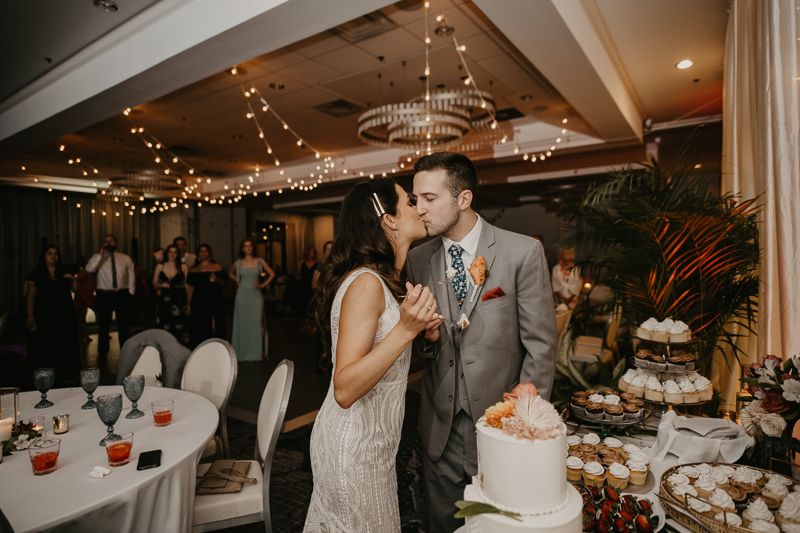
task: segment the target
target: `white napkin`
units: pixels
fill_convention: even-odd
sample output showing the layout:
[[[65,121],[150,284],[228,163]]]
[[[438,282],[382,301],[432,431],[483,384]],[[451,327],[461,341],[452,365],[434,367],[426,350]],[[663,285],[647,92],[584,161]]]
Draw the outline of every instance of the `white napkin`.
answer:
[[[748,435],[743,428],[730,421],[722,419],[690,418],[677,415],[673,410],[663,415],[659,428],[656,443],[647,451],[654,461],[663,461],[669,452],[678,457],[678,463],[705,462],[716,462],[733,463],[741,457],[745,450],[753,446],[756,441]]]
[[[106,475],[110,474],[111,471],[109,469],[99,466],[95,466],[91,472],[90,471],[89,477],[95,479],[102,479]]]

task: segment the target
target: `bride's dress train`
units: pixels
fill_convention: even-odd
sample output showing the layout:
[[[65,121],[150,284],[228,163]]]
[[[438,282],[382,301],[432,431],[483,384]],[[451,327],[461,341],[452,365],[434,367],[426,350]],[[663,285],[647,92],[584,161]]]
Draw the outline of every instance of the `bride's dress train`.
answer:
[[[373,389],[347,409],[341,408],[335,400],[332,380],[323,405],[316,419],[311,438],[310,452],[314,481],[314,488],[304,530],[307,533],[360,532],[400,532],[400,524],[396,472],[395,467],[404,414],[405,395],[411,350],[410,344]],[[338,334],[342,299],[348,287],[362,272],[377,276],[384,288],[385,308],[380,318],[374,342],[375,346],[382,341],[400,319],[399,307],[385,283],[373,270],[362,268],[351,273],[338,290],[331,310],[332,360],[335,371]]]

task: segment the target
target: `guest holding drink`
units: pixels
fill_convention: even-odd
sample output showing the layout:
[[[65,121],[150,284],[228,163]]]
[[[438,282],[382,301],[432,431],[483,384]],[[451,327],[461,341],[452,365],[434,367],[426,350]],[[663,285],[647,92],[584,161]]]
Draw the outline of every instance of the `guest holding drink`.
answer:
[[[224,339],[226,335],[225,318],[222,297],[222,286],[226,281],[228,277],[222,266],[214,261],[212,251],[209,245],[201,244],[198,250],[196,265],[189,271],[186,284],[188,298],[187,315],[191,317],[191,345],[196,346],[206,340],[215,337]]]
[[[189,322],[186,314],[187,296],[185,284],[190,269],[180,261],[180,251],[176,245],[169,245],[165,250],[163,262],[156,267],[153,280],[153,285],[157,291],[157,309],[156,324],[161,328],[169,332],[184,345],[189,346],[190,341]]]
[[[238,289],[236,297],[233,326],[233,334],[231,343],[239,361],[251,361],[266,360],[268,356],[268,338],[264,314],[264,303],[261,290],[268,285],[275,277],[274,271],[260,258],[254,257],[254,244],[252,240],[246,239],[241,242],[237,262],[230,268],[228,275],[237,282]],[[263,274],[267,276],[266,280],[261,280]]]
[[[27,312],[26,325],[29,331],[28,338],[28,355],[36,367],[55,367],[61,375],[65,373],[77,373],[81,368],[77,314],[71,292],[77,289],[75,275],[66,272],[62,263],[60,249],[54,245],[47,245],[40,255],[38,266],[30,272],[26,278],[27,298]]]

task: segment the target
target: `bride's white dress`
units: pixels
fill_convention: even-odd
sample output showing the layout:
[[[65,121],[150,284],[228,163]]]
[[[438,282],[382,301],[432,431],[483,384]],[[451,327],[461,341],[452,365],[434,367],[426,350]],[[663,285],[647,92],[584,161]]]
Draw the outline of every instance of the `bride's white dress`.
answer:
[[[316,419],[311,438],[310,451],[314,482],[314,487],[304,532],[309,533],[357,532],[362,533],[389,532],[396,533],[400,531],[397,484],[395,465],[404,415],[405,395],[411,350],[410,344],[373,389],[357,401],[348,409],[341,408],[335,400],[332,380],[323,405]],[[338,290],[331,310],[332,360],[335,372],[338,334],[342,299],[350,284],[363,272],[378,277],[384,289],[385,307],[378,324],[374,345],[382,341],[399,321],[399,306],[383,281],[373,270],[362,268],[351,273]]]

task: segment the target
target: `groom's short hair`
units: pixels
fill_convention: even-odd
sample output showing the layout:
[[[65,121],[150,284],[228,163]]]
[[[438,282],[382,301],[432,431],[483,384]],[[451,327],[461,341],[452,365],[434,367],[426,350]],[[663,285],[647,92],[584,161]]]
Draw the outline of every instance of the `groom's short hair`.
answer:
[[[465,190],[470,190],[474,197],[477,195],[478,185],[477,173],[474,165],[469,158],[462,154],[446,151],[434,153],[420,158],[415,164],[414,169],[416,173],[423,171],[428,171],[445,170],[447,174],[447,178],[445,182],[445,187],[449,189],[453,197],[457,198],[460,193]]]

